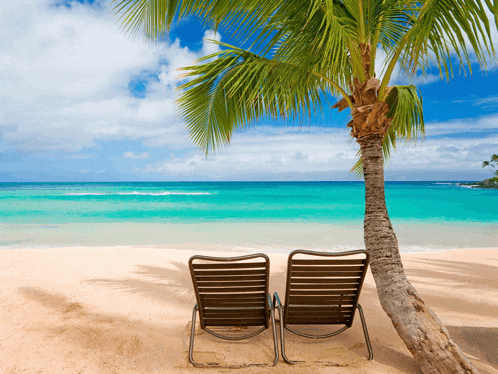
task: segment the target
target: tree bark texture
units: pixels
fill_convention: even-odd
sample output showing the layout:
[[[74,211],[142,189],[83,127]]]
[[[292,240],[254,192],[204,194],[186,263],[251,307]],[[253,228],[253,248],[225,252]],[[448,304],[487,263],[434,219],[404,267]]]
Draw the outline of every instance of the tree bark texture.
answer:
[[[375,280],[378,294],[382,307],[391,319],[398,333],[409,349],[424,374],[460,374],[478,373],[460,349],[450,338],[448,332],[438,318],[420,297],[415,289],[406,278],[399,252],[397,239],[389,218],[385,202],[384,177],[382,142],[382,134],[370,134],[356,139],[360,145],[362,158],[365,183],[365,208],[364,231],[365,245],[371,256],[371,270]]]

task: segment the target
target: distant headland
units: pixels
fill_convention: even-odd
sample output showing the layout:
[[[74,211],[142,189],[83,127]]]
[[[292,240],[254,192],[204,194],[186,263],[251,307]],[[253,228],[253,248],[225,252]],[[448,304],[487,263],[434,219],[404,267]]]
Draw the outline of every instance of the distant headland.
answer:
[[[498,189],[498,154],[493,154],[489,161],[485,161],[481,164],[483,168],[489,168],[491,172],[495,175],[493,178],[488,179],[481,182],[469,183],[461,183],[461,185],[466,185],[475,188]]]
[[[498,189],[498,177],[493,177],[495,178],[488,179],[480,182],[466,183],[460,183],[460,185],[464,185],[469,186],[475,188],[495,189]]]

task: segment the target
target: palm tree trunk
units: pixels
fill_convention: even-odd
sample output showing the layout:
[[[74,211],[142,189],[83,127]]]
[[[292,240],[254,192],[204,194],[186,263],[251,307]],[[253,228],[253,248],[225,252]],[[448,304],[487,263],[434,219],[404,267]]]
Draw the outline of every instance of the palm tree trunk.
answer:
[[[385,201],[382,138],[379,134],[372,134],[358,139],[361,149],[365,183],[365,202],[364,235],[365,245],[371,256],[371,270],[375,280],[378,294],[382,307],[392,320],[394,326],[419,365],[424,374],[432,374],[436,373],[447,374],[474,374],[478,372],[464,355],[460,348],[450,339],[448,332],[438,318],[420,297],[415,289],[406,278],[399,252],[397,239],[389,218]]]

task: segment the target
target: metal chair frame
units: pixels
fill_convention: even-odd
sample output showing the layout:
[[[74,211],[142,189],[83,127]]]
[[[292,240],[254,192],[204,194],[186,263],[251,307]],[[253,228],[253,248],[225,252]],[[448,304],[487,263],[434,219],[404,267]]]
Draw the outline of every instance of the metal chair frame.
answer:
[[[287,363],[291,364],[295,364],[303,361],[292,361],[286,356],[284,330],[306,338],[317,339],[322,339],[334,336],[339,334],[351,327],[354,319],[355,311],[358,310],[359,312],[367,347],[369,354],[368,360],[373,360],[373,353],[364,315],[362,307],[358,302],[359,297],[368,266],[369,260],[369,255],[367,251],[363,250],[330,253],[304,250],[295,250],[289,254],[287,273],[285,303],[283,306],[277,292],[274,293],[273,300],[274,308],[278,309],[279,314],[281,349],[282,356]],[[342,296],[338,296],[337,304],[327,306],[339,308],[344,304],[351,305],[350,310],[351,316],[339,322],[340,318],[335,320],[325,321],[332,316],[319,317],[323,319],[314,323],[312,320],[304,323],[308,325],[335,324],[344,324],[345,326],[334,332],[322,335],[311,335],[298,331],[287,326],[287,321],[290,302],[291,286],[293,267],[293,257],[298,254],[314,256],[330,257],[334,258],[364,254],[365,258],[362,263],[363,267],[360,274],[355,278],[356,285],[354,287],[346,286],[341,288],[356,288],[351,291],[344,291],[351,295],[344,303],[340,300]],[[353,275],[353,270],[341,271],[340,266],[349,264],[350,263],[359,264],[359,261],[345,261],[336,268],[331,264],[338,265],[339,261],[329,261],[304,260],[299,263],[311,266],[302,267],[302,269],[313,270],[320,269],[321,265],[328,265],[329,273],[331,277],[338,277],[336,278],[329,278],[329,282],[321,280],[315,291],[320,290],[318,293],[326,296],[327,291],[322,291],[328,287],[335,290],[335,286],[340,287],[341,278],[350,283],[348,274]],[[309,302],[304,308],[313,311],[313,307],[317,307],[324,304],[318,304],[314,305]],[[313,285],[309,285],[305,287],[313,290]],[[328,291],[336,294],[341,291]],[[306,276],[312,277],[307,271]],[[321,269],[326,269],[326,266],[322,266]],[[317,261],[316,266],[312,262]],[[339,283],[334,284],[334,280]],[[354,267],[355,271],[358,266]]]
[[[277,336],[273,303],[269,291],[269,258],[263,253],[234,257],[212,257],[195,255],[189,259],[189,266],[197,301],[193,309],[189,353],[189,361],[196,367],[239,368],[254,366],[268,366],[268,364],[227,365],[223,366],[216,364],[203,364],[195,362],[193,357],[196,317],[198,311],[199,313],[201,329],[218,338],[233,341],[247,339],[256,336],[270,327],[269,322],[270,318],[273,331],[273,337],[275,357],[271,365],[274,366],[277,362],[279,357]],[[227,320],[237,318],[237,311],[243,314],[242,319],[251,317],[251,311],[261,321],[261,315],[257,315],[257,311],[261,312],[262,306],[264,310],[264,320],[262,328],[252,333],[240,336],[232,336],[222,335],[209,329],[208,326],[231,326]],[[240,276],[245,280],[241,281],[236,277],[250,272],[251,262],[239,263],[238,262],[262,257],[265,261],[264,272],[258,271],[259,277],[255,282],[260,284],[255,287],[251,282],[252,275]],[[250,292],[264,288],[264,301],[245,307],[243,298],[236,306],[236,299],[233,295],[256,295],[251,293],[243,294],[245,288]],[[206,282],[199,287],[199,281],[203,281],[198,275],[200,271],[195,269],[196,266],[202,269],[215,270],[212,285],[206,287]],[[216,305],[204,305],[204,301],[201,295],[202,291],[207,292],[212,289],[217,298]],[[219,264],[207,265],[194,265],[195,260],[211,261]],[[231,301],[226,301],[224,306],[222,296],[227,300],[231,297],[235,298]],[[212,313],[208,319],[205,318],[205,311]],[[264,274],[264,282],[261,286],[262,278]],[[237,326],[245,326],[238,323]],[[233,313],[228,316],[228,312]],[[256,322],[255,326],[260,324]]]

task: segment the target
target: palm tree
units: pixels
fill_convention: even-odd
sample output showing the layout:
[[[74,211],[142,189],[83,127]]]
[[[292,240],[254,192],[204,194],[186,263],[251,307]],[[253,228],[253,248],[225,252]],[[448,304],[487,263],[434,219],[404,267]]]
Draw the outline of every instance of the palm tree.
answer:
[[[498,15],[498,3],[488,0],[360,0],[116,0],[115,11],[129,30],[135,31],[143,26],[146,35],[154,40],[169,28],[174,21],[195,16],[206,26],[230,34],[241,47],[218,43],[223,49],[219,52],[201,59],[203,63],[183,68],[191,80],[182,86],[183,92],[177,101],[192,139],[207,154],[230,142],[234,130],[245,128],[260,118],[290,118],[301,120],[324,112],[331,97],[341,97],[333,108],[350,109],[352,119],[347,125],[360,148],[360,158],[354,169],[364,174],[365,194],[364,240],[371,257],[371,267],[382,306],[424,373],[478,373],[450,337],[446,329],[406,278],[400,257],[397,240],[386,209],[384,187],[384,160],[399,140],[416,138],[424,129],[421,93],[412,85],[389,86],[397,66],[409,77],[425,73],[431,68],[438,71],[442,79],[451,79],[455,65],[466,73],[472,71],[473,55],[482,69],[494,55],[488,14]],[[383,72],[378,79],[375,74],[377,59],[381,54],[386,56]]]
[[[492,173],[498,177],[498,170],[495,170],[495,169],[498,164],[498,154],[493,154],[491,157],[490,161],[483,161],[482,167],[484,168],[487,167],[491,170]]]

